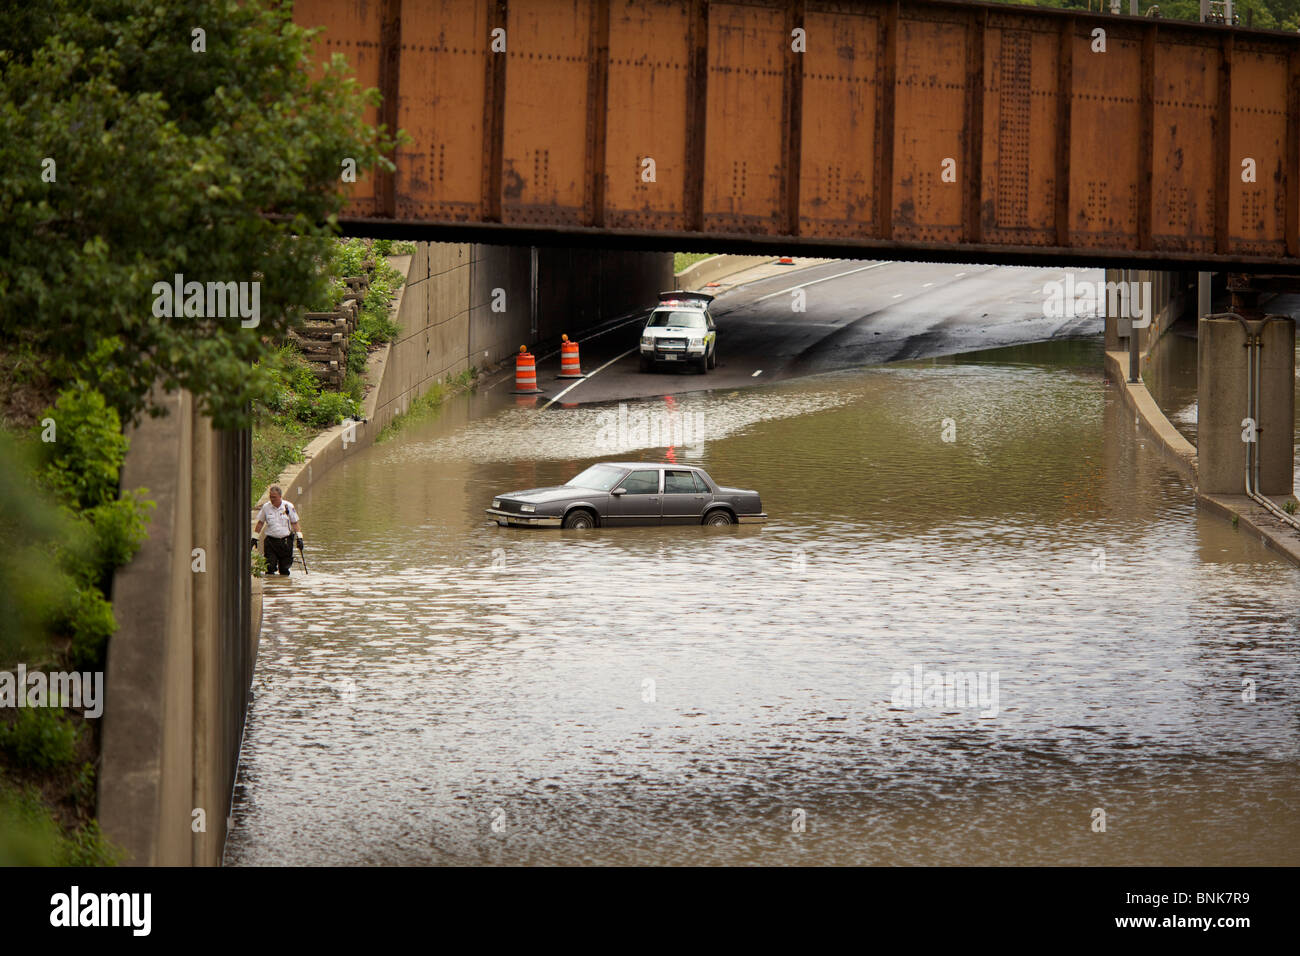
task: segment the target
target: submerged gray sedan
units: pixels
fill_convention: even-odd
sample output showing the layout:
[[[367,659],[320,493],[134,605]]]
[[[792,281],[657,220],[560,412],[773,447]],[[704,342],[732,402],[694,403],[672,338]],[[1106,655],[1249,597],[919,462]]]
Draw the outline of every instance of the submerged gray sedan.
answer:
[[[758,492],[719,486],[702,468],[665,463],[615,462],[593,465],[564,485],[513,492],[497,496],[485,513],[500,526],[533,526],[584,529],[602,526],[694,524],[717,526],[766,520]]]

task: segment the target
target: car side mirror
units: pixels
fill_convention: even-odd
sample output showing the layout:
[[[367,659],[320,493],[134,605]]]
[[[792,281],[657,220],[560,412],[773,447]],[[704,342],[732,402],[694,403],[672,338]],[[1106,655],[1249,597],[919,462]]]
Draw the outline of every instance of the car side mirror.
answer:
[[[620,487],[614,489],[610,492],[612,495],[619,496],[623,495],[627,492],[625,488]]]

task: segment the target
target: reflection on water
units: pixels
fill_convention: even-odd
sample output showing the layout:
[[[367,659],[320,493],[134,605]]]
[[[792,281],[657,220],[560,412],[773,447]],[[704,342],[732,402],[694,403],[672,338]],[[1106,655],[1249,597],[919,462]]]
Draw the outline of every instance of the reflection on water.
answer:
[[[829,375],[752,390],[675,398],[674,413],[702,415],[708,439],[636,454],[702,464],[721,482],[759,489],[772,520],[764,526],[527,531],[485,525],[482,512],[495,492],[561,482],[596,459],[635,451],[600,407],[520,412],[506,398],[479,394],[451,404],[439,419],[350,458],[299,502],[312,551],[312,573],[269,595],[227,863],[1100,863],[1300,863],[1297,662],[1300,574],[1224,522],[1202,514],[1103,381],[1097,342],[1062,342]],[[895,677],[921,671],[974,671],[997,676],[996,717],[950,701],[919,709],[897,700]],[[628,403],[624,416],[662,414],[662,400]],[[1258,701],[1242,702],[1242,678],[1256,681]],[[1106,833],[1092,832],[1094,809],[1106,810]]]

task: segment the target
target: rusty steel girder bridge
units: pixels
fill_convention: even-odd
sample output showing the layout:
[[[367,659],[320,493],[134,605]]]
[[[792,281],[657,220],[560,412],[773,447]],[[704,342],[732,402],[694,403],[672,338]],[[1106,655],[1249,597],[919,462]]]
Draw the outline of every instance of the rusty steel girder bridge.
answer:
[[[944,261],[1116,265],[1146,263],[1217,270],[1300,274],[1300,36],[1174,21],[945,0],[452,0],[295,0],[294,21],[323,28],[316,55],[345,54],[363,85],[379,87],[384,101],[368,118],[412,135],[395,156],[396,170],[356,183],[343,222],[355,233],[486,242],[623,245],[651,249],[720,249]]]

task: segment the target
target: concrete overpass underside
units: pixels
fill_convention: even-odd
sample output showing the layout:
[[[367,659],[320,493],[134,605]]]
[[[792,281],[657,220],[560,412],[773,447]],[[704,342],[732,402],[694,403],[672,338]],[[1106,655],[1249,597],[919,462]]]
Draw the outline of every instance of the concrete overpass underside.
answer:
[[[1152,263],[1221,270],[1300,272],[1300,36],[1161,20],[942,0],[334,0],[295,0],[294,19],[324,29],[316,55],[344,54],[363,83],[384,93],[370,120],[407,130],[414,142],[397,150],[396,169],[355,185],[347,221],[349,232],[494,242],[776,251],[950,261],[1125,265]]]

